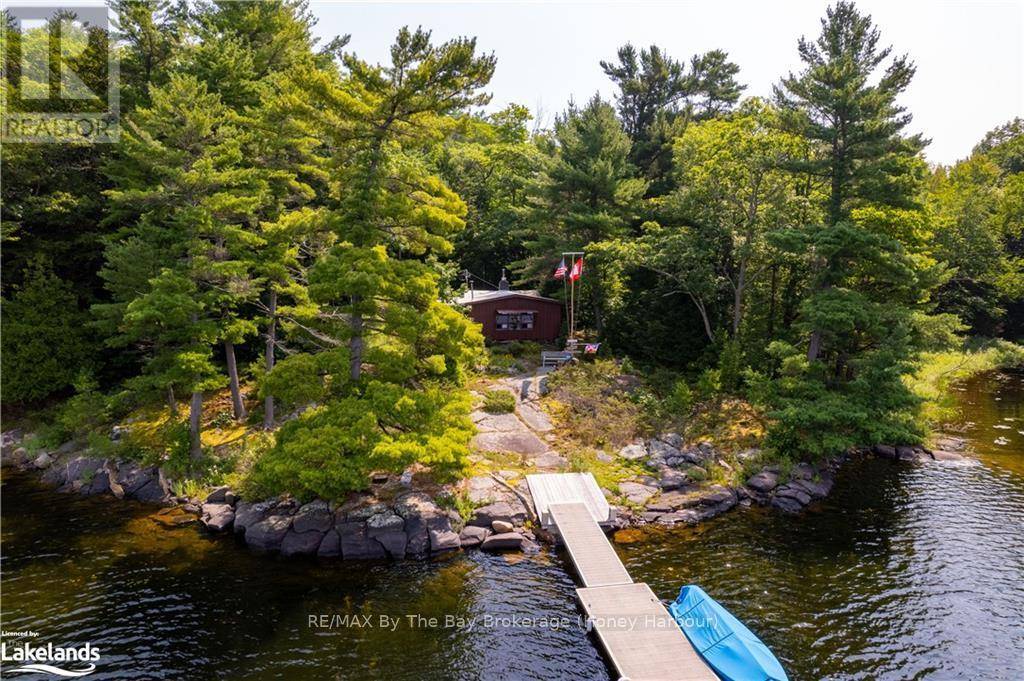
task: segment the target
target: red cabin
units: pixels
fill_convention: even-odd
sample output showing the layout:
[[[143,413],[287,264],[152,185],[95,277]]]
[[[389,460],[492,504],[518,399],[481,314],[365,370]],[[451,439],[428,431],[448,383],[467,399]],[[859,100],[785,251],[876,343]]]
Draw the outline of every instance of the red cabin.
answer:
[[[509,290],[507,281],[503,278],[500,290],[467,292],[455,302],[469,308],[472,319],[482,325],[483,336],[490,341],[528,340],[542,342],[553,342],[561,333],[562,302],[541,296],[536,291],[524,290]]]

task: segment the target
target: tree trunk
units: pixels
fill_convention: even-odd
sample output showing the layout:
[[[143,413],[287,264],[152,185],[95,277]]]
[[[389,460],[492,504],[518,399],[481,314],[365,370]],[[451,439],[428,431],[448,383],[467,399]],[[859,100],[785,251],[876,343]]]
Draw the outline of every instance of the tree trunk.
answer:
[[[268,373],[274,368],[275,360],[274,354],[276,339],[276,320],[277,292],[271,289],[269,297],[269,304],[268,308],[269,320],[267,331],[267,338],[265,356],[265,368]],[[273,428],[274,422],[274,397],[268,393],[265,398],[263,426],[265,430],[269,430]]]
[[[225,341],[224,346],[228,372],[229,376],[229,382],[232,400],[234,418],[238,421],[243,421],[247,415],[246,410],[240,392],[239,378],[233,342]]]
[[[766,343],[770,343],[774,337],[775,327],[776,303],[778,270],[778,266],[773,264],[771,270],[770,298],[768,316],[768,326],[767,339]]]
[[[363,316],[359,313],[352,313],[350,317],[350,325],[351,337],[349,342],[350,358],[350,378],[354,383],[359,381],[361,376],[361,371],[363,348]],[[353,296],[352,299],[353,306],[357,306],[361,300],[361,296]]]
[[[203,401],[202,391],[193,391],[190,407],[189,422],[190,446],[190,455],[193,461],[202,458],[201,432],[201,420]]]
[[[812,331],[809,342],[807,357],[808,361],[816,361],[820,355],[821,345],[821,331],[816,329],[817,330]]]
[[[174,392],[173,385],[168,385],[168,389],[167,396],[170,413],[172,419],[177,419],[179,413],[176,398]]]
[[[711,343],[715,343],[715,338],[710,323],[706,308],[701,300],[691,294],[691,298],[700,313],[706,335]]]
[[[734,291],[733,319],[732,324],[732,336],[736,338],[740,329],[743,311],[742,309],[744,292],[746,283],[746,262],[740,264],[737,281]]]

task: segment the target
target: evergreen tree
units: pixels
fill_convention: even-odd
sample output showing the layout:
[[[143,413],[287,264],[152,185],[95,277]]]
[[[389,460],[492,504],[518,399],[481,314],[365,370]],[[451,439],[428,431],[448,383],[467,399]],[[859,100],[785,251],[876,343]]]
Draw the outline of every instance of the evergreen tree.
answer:
[[[649,181],[649,196],[660,196],[671,188],[671,141],[683,132],[688,121],[695,118],[699,120],[728,112],[738,100],[743,87],[734,80],[740,68],[727,60],[727,53],[717,50],[692,57],[689,69],[682,63],[670,57],[660,48],[654,45],[639,52],[629,42],[618,50],[618,63],[601,61],[604,72],[619,88],[617,99],[618,112],[625,131],[632,141],[630,160],[638,169],[641,176]]]
[[[789,348],[775,347],[787,370],[778,383],[773,439],[777,446],[821,453],[840,450],[852,444],[882,441],[909,441],[919,436],[913,425],[915,401],[901,380],[915,351],[914,315],[938,273],[923,251],[928,234],[918,199],[925,164],[916,156],[925,143],[920,137],[901,134],[912,118],[895,101],[913,77],[914,67],[905,56],[894,57],[885,67],[892,49],[879,47],[880,36],[869,16],[862,15],[851,3],[841,2],[827,10],[820,37],[814,43],[801,38],[798,49],[805,68],[800,74],[787,76],[775,90],[785,126],[816,144],[818,155],[793,166],[823,179],[824,224],[809,230],[800,248],[810,255],[813,271],[812,290],[801,306],[798,324],[810,336],[804,365],[797,363]]]
[[[471,428],[468,419],[468,396],[459,386],[482,341],[477,327],[438,299],[438,274],[434,259],[451,253],[451,239],[464,225],[465,205],[426,164],[424,152],[444,140],[456,123],[452,116],[488,99],[478,92],[493,74],[494,57],[476,55],[474,41],[460,38],[435,47],[428,32],[401,30],[392,49],[390,65],[374,67],[346,54],[347,75],[341,80],[323,71],[305,77],[308,89],[291,103],[296,113],[312,124],[333,152],[329,165],[335,204],[325,218],[336,242],[309,270],[310,299],[319,307],[313,324],[293,319],[319,352],[294,354],[278,363],[265,380],[265,390],[283,397],[323,402],[325,406],[283,426],[276,449],[257,467],[256,479],[273,487],[283,486],[298,493],[331,496],[365,485],[365,476],[372,466],[396,471],[417,460],[441,471],[462,465]]]
[[[23,283],[12,287],[10,297],[4,297],[0,303],[3,315],[2,328],[2,369],[4,401],[9,404],[37,401],[72,385],[81,370],[91,362],[93,341],[87,327],[88,316],[81,310],[78,298],[70,284],[55,275],[48,261],[40,258],[31,263],[26,270]]]
[[[230,110],[192,76],[173,76],[166,87],[151,89],[152,108],[140,109],[126,125],[120,157],[108,169],[118,188],[108,192],[112,205],[111,219],[124,225],[108,246],[108,263],[103,272],[115,302],[97,307],[99,316],[116,324],[120,333],[110,338],[113,343],[131,343],[145,347],[147,384],[165,389],[173,412],[175,386],[191,392],[190,423],[192,457],[201,455],[200,429],[203,391],[219,385],[218,372],[212,362],[211,345],[220,340],[231,356],[233,342],[253,331],[251,323],[239,317],[238,310],[256,291],[247,253],[260,242],[251,226],[268,193],[267,178],[244,163],[244,136]],[[237,372],[230,379],[237,393]]]
[[[629,162],[630,142],[610,105],[596,95],[582,108],[571,107],[567,113],[556,121],[554,133],[555,146],[532,199],[534,225],[526,245],[532,255],[520,264],[520,270],[526,277],[542,281],[549,277],[563,251],[591,251],[596,257],[586,262],[587,272],[582,281],[583,297],[590,302],[590,321],[599,334],[603,331],[605,313],[616,288],[614,273],[615,249],[611,242],[625,235],[637,213],[647,184],[636,176],[635,167]]]

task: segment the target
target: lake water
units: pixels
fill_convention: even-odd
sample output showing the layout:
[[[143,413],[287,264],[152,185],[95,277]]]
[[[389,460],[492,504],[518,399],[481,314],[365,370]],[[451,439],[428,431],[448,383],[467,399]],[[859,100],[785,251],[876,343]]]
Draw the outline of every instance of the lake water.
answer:
[[[428,563],[376,564],[299,562],[254,557],[230,539],[208,537],[194,527],[166,529],[150,517],[153,509],[129,503],[57,494],[5,469],[2,491],[2,629],[38,631],[33,643],[65,646],[90,644],[102,653],[92,678],[243,679],[500,679],[609,678],[604,659],[579,623],[572,582],[559,555],[548,552],[529,558],[469,552]],[[912,466],[871,460],[844,468],[830,498],[798,517],[755,509],[734,511],[700,527],[653,534],[643,542],[616,547],[636,581],[647,581],[662,599],[672,599],[682,584],[697,583],[737,614],[773,648],[793,679],[1024,679],[1024,376],[999,373],[971,381],[958,392],[963,429],[978,454],[968,462]]]

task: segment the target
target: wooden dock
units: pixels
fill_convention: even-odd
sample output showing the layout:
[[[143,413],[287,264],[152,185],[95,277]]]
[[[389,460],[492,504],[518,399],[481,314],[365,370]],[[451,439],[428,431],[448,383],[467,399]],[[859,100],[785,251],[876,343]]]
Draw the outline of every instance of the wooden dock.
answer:
[[[599,526],[594,521],[587,507],[580,503],[553,504],[548,507],[561,538],[579,575],[584,587],[598,587],[629,584],[633,581]]]
[[[586,503],[576,500],[565,503],[555,503],[555,497],[545,497],[545,510],[565,546],[584,587],[577,589],[577,595],[591,627],[621,679],[631,681],[717,681],[718,677],[705,664],[669,613],[646,583],[634,583],[595,519],[593,511]],[[567,481],[566,489],[577,489],[578,481]],[[557,485],[548,485],[548,489],[557,489]]]
[[[577,589],[577,594],[582,606],[611,662],[622,678],[632,681],[718,681],[718,677],[708,668],[682,632],[678,625],[647,584],[641,583]]]
[[[550,504],[579,502],[586,506],[594,522],[604,524],[611,522],[614,518],[612,510],[592,474],[586,473],[564,473],[562,474],[532,474],[527,476],[527,481],[537,514],[544,529],[551,529],[554,524],[549,510]]]

